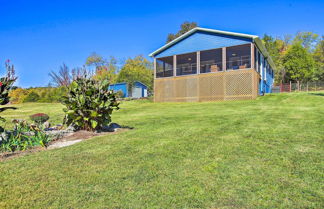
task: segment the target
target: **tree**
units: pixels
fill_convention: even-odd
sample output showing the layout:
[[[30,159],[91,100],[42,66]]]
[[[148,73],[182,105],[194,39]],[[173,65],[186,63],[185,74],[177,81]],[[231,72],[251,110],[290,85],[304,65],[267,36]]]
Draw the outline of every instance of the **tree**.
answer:
[[[314,74],[314,80],[317,80],[324,81],[324,37],[323,35],[321,39],[318,43],[315,48],[314,54],[313,55],[316,62],[316,70]]]
[[[105,65],[97,67],[96,72],[94,76],[94,79],[99,80],[103,80],[107,79],[111,82],[109,83],[115,83],[116,81],[118,68],[117,65],[117,59],[112,56],[111,56],[109,60],[107,61]]]
[[[81,77],[87,77],[92,76],[92,73],[84,67],[80,67],[74,68],[70,71],[70,70],[67,65],[63,63],[62,66],[61,65],[58,73],[57,73],[53,71],[50,72],[49,75],[52,79],[52,84],[54,84],[54,86],[61,87],[61,86],[65,87],[69,86],[74,79]]]
[[[66,64],[63,63],[62,67],[61,65],[59,71],[58,73],[57,73],[53,71],[50,72],[49,75],[52,79],[52,82],[57,86],[69,86],[71,83],[71,78],[70,71]]]
[[[194,28],[198,26],[199,25],[195,22],[191,22],[185,21],[185,22],[181,24],[180,29],[180,30],[175,34],[172,33],[168,34],[167,38],[167,42],[165,43],[168,43],[182,35]]]
[[[315,66],[315,62],[312,56],[301,44],[297,43],[295,43],[289,48],[283,58],[283,65],[286,70],[286,77],[289,79],[287,80],[303,82],[307,81],[311,79],[313,75]]]
[[[99,80],[103,80],[107,79],[111,82],[109,83],[114,83],[116,80],[118,68],[117,65],[117,60],[115,57],[111,56],[110,57],[108,60],[103,58],[102,56],[95,53],[93,53],[88,57],[86,61],[86,65],[90,67],[95,67],[95,72],[94,79]]]
[[[294,44],[301,44],[304,48],[310,52],[313,52],[317,44],[318,40],[318,34],[317,34],[310,32],[298,32],[293,41]]]
[[[132,58],[127,59],[126,62],[119,73],[117,78],[117,82],[126,82],[131,86],[133,85],[135,81],[139,81],[148,86],[149,91],[152,91],[153,87],[153,64],[145,58],[142,56],[136,56],[136,57],[132,59]]]
[[[23,101],[24,103],[29,102],[38,102],[40,98],[40,96],[35,92],[31,91],[24,99]]]
[[[273,61],[276,66],[275,77],[275,81],[279,82],[277,83],[284,82],[284,80],[286,73],[285,69],[282,64],[282,58],[288,47],[287,45],[289,42],[289,38],[286,38],[286,41],[282,40],[279,38],[273,38],[272,36],[265,34],[262,39],[263,42]]]
[[[5,65],[7,70],[7,74],[5,77],[1,77],[0,80],[0,105],[5,105],[9,103],[9,98],[10,100],[9,93],[14,83],[17,79],[17,77],[15,75],[15,70],[14,65],[10,64],[10,60],[6,60]],[[0,109],[0,113],[3,112],[8,109],[17,109],[14,107],[1,107]],[[5,122],[5,119],[0,116],[0,121]],[[0,132],[2,132],[4,131],[3,127],[0,126]]]

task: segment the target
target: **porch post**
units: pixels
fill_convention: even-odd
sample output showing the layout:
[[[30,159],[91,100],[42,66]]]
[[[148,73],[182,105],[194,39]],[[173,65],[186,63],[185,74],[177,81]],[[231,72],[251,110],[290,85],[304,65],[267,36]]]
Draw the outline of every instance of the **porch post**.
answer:
[[[225,73],[226,69],[226,47],[223,47],[222,50],[222,69]]]
[[[154,70],[154,79],[156,79],[156,59],[155,57],[153,62]]]
[[[173,77],[177,76],[176,75],[176,63],[177,65],[176,55],[173,55]]]
[[[255,62],[254,51],[255,53],[254,49],[254,45],[255,44],[251,43],[251,60],[250,58],[251,62],[251,68],[255,70]]]
[[[200,51],[197,51],[197,74],[200,74]]]
[[[256,48],[255,53],[256,53],[255,56],[256,54],[255,67],[257,72],[259,73],[260,72],[259,65],[259,61],[258,63],[259,57],[258,49],[256,47],[255,50]]]

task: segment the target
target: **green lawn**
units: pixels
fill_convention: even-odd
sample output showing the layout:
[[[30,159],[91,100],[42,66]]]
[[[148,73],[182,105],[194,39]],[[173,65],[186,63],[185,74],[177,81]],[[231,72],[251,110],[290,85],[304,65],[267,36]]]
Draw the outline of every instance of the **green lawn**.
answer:
[[[113,135],[97,137],[65,148],[40,152],[5,161],[0,163],[0,208],[177,208],[324,208],[324,93],[290,93],[292,94],[269,95],[250,101],[219,102],[211,103],[153,103],[149,101],[134,101],[122,103],[120,111],[113,113],[113,120],[120,124],[135,127],[130,131]],[[18,106],[19,110],[5,112],[5,118],[22,118],[33,113],[44,112],[50,114],[53,123],[61,122],[62,106],[58,104],[28,104]]]

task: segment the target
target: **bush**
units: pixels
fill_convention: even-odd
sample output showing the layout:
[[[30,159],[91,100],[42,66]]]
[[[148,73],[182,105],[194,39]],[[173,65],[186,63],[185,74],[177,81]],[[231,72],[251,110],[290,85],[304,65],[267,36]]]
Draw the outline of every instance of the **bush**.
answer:
[[[34,146],[38,146],[47,147],[47,146],[51,139],[47,136],[45,132],[37,128],[29,126],[25,121],[14,121],[15,123],[15,128],[13,131],[5,132],[2,133],[0,143],[0,151],[14,152],[17,150],[25,150]]]
[[[63,109],[65,113],[64,124],[70,125],[79,130],[87,130],[92,131],[100,129],[111,122],[111,115],[113,110],[118,108],[119,104],[116,99],[116,95],[112,90],[108,90],[109,84],[109,80],[97,81],[91,78],[78,78],[74,80],[68,88],[68,95],[63,98],[63,104],[67,107]]]
[[[43,113],[36,113],[38,114],[34,114],[30,116],[30,119],[36,123],[38,124],[42,124],[48,120],[49,118],[49,116],[47,114]]]
[[[23,101],[24,103],[29,102],[37,102],[40,98],[40,96],[35,92],[30,92],[24,99]]]
[[[42,102],[46,103],[61,102],[63,96],[66,96],[67,92],[67,88],[65,87],[38,87],[36,88],[29,88],[27,89],[19,88],[10,91],[9,96],[11,97],[10,101],[15,104],[19,103],[28,102]],[[30,98],[26,98],[27,96],[31,94],[33,95],[28,97]],[[36,95],[33,93],[35,93],[39,96],[34,96]]]
[[[124,93],[120,90],[116,92],[116,97],[119,98],[123,98],[124,97]]]

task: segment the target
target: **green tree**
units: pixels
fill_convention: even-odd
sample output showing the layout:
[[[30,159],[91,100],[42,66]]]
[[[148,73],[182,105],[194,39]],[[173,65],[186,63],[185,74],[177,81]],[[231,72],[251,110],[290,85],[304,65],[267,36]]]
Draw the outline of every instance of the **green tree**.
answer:
[[[115,57],[111,56],[110,57],[108,60],[103,58],[102,56],[95,53],[94,53],[88,57],[86,61],[86,65],[90,67],[95,67],[95,74],[93,77],[94,79],[99,80],[103,80],[108,79],[110,83],[114,83],[116,81],[118,68],[117,65],[117,60]]]
[[[299,43],[294,43],[287,51],[283,58],[283,65],[286,70],[286,77],[288,80],[295,81],[304,82],[312,79],[312,78],[314,71],[315,66],[315,62],[311,54]]]
[[[168,34],[167,38],[167,42],[165,43],[168,43],[182,35],[194,28],[198,26],[199,25],[195,22],[193,22],[185,21],[185,22],[181,24],[180,29],[176,34],[171,33],[169,34]]]
[[[121,70],[118,75],[117,80],[117,82],[126,82],[131,86],[133,85],[135,81],[139,81],[143,83],[148,86],[149,91],[152,91],[153,87],[153,64],[145,58],[142,56],[135,56],[137,57],[127,59]]]
[[[35,92],[31,91],[24,99],[23,101],[24,103],[29,102],[38,102],[40,98],[40,96]]]
[[[310,32],[298,32],[293,41],[293,44],[301,44],[304,48],[310,52],[313,52],[318,42],[318,34],[317,34]]]
[[[105,59],[100,55],[94,52],[95,53],[93,53],[89,56],[87,57],[86,61],[86,65],[88,66],[92,66],[99,67],[105,65],[106,63]]]
[[[323,35],[321,39],[318,43],[315,48],[314,54],[313,55],[316,62],[316,70],[314,74],[314,80],[317,80],[324,81],[324,37]]]

